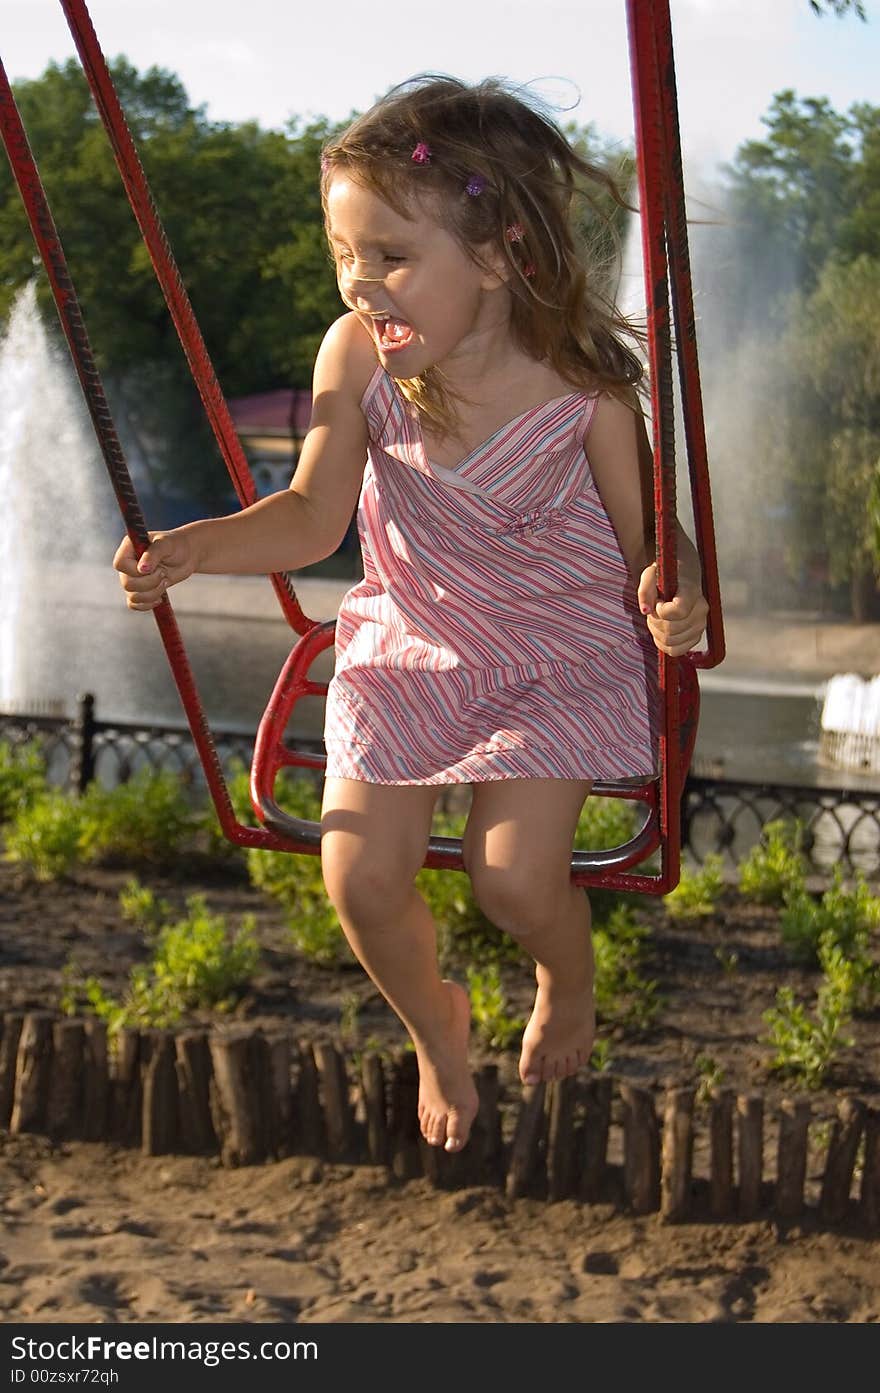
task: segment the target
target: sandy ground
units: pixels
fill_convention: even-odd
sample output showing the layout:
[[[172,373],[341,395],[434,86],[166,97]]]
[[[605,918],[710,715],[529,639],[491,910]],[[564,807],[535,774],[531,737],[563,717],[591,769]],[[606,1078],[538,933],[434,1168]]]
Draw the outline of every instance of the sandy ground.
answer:
[[[631,1219],[600,1206],[507,1199],[492,1188],[437,1192],[425,1180],[400,1184],[376,1167],[331,1167],[300,1157],[234,1172],[194,1158],[149,1158],[97,1144],[71,1143],[54,1152],[43,1138],[17,1137],[3,1142],[0,1175],[3,1228],[0,1306],[6,1326],[32,1323],[230,1322],[339,1323],[873,1322],[880,1319],[880,1245],[840,1231],[780,1230],[767,1223],[669,1226],[655,1216]]]

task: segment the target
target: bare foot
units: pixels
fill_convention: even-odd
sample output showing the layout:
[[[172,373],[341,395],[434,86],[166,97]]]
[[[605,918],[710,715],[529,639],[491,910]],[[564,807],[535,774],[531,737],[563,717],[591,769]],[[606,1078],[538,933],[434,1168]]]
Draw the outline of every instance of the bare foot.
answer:
[[[478,1106],[478,1097],[468,1063],[468,1047],[470,1023],[470,1005],[467,992],[459,985],[450,981],[443,981],[449,998],[450,1021],[445,1039],[438,1043],[415,1042],[420,1078],[418,1113],[422,1133],[429,1145],[442,1146],[448,1152],[459,1151],[466,1144]]]
[[[573,988],[570,982],[561,987],[551,981],[548,974],[539,966],[536,970],[538,985],[532,1013],[523,1034],[519,1071],[523,1083],[530,1084],[564,1078],[588,1063],[592,1050],[595,1031],[595,1008],[591,972],[587,987]]]

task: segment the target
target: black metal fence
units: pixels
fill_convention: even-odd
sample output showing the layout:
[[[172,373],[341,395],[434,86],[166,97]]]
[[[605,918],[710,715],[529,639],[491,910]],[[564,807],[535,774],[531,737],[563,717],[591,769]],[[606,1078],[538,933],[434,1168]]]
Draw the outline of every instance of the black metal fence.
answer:
[[[802,829],[804,851],[815,871],[826,876],[836,865],[849,874],[859,871],[867,878],[880,878],[880,791],[765,784],[693,773],[688,776],[682,800],[682,845],[685,856],[700,865],[709,853],[721,853],[730,871],[760,839],[763,828],[774,819],[798,820]],[[87,695],[79,701],[75,716],[0,713],[0,738],[14,746],[39,742],[51,783],[81,792],[94,778],[109,786],[126,781],[141,769],[174,769],[196,794],[206,790],[199,758],[187,728],[102,721],[96,717],[94,697]],[[217,730],[213,736],[221,763],[228,776],[237,763],[249,768],[253,752],[253,734]]]

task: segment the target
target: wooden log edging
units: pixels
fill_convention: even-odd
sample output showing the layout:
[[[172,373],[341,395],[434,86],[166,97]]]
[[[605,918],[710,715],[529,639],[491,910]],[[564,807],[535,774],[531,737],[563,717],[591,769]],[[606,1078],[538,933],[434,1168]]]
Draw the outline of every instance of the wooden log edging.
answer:
[[[722,1089],[700,1102],[694,1086],[672,1085],[659,1100],[650,1089],[601,1073],[518,1089],[513,1124],[503,1136],[502,1092],[496,1065],[484,1065],[475,1076],[480,1106],[469,1147],[455,1156],[425,1145],[417,1126],[418,1073],[413,1051],[401,1050],[389,1059],[368,1051],[350,1061],[329,1041],[312,1042],[243,1025],[202,1030],[121,1030],[109,1040],[103,1022],[41,1011],[8,1011],[0,1020],[0,1131],[43,1134],[54,1141],[91,1140],[140,1149],[145,1155],[215,1155],[228,1167],[261,1164],[299,1153],[326,1162],[384,1166],[400,1181],[423,1178],[437,1186],[496,1185],[512,1200],[522,1197],[605,1205],[665,1222],[815,1221],[868,1234],[880,1233],[880,1109],[852,1096],[841,1098],[833,1123],[813,1135],[821,1140],[811,1153],[812,1106],[808,1097],[784,1097],[771,1115],[761,1094]],[[767,1166],[771,1125],[775,1136],[775,1156]],[[702,1139],[703,1173],[694,1160]]]

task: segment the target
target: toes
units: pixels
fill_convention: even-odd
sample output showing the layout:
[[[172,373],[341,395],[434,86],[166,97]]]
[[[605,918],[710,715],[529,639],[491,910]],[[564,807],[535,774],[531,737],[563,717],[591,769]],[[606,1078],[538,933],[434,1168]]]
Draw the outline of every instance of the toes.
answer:
[[[519,1074],[521,1082],[526,1085],[535,1085],[541,1081],[542,1072],[541,1067],[543,1059],[535,1052],[531,1051],[527,1053],[524,1047],[521,1053],[519,1063]]]
[[[446,1138],[446,1118],[444,1114],[431,1113],[426,1111],[422,1121],[422,1134],[429,1145],[436,1146],[442,1146]]]
[[[445,1149],[449,1152],[459,1151],[466,1144],[469,1128],[457,1110],[453,1108],[449,1112],[447,1119]]]
[[[550,1083],[574,1075],[587,1061],[588,1056],[582,1051],[578,1051],[571,1055],[557,1056],[539,1056],[530,1058],[527,1064],[521,1066],[520,1077],[523,1084],[534,1085],[541,1082]]]

